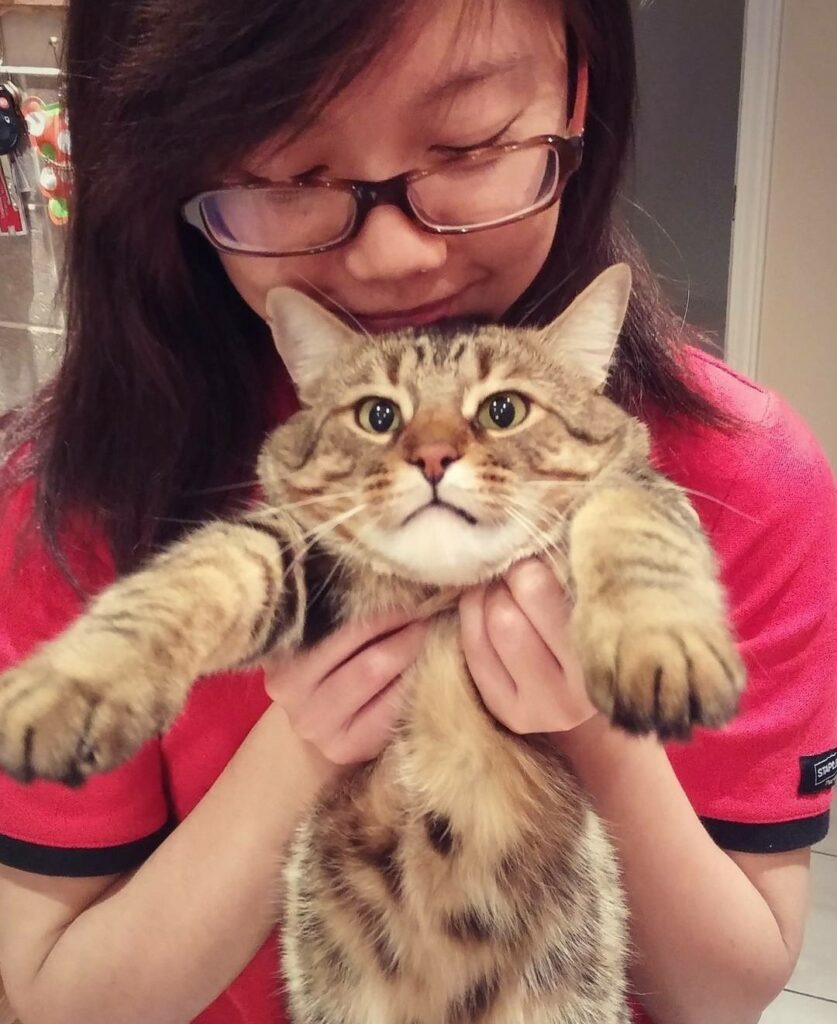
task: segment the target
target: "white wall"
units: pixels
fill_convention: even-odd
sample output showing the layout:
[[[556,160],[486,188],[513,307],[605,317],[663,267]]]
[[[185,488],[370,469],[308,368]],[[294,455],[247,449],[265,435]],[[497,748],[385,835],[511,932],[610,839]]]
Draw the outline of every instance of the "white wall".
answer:
[[[786,0],[783,20],[776,129],[769,213],[761,338],[757,376],[760,381],[784,394],[811,425],[837,470],[837,0]]]

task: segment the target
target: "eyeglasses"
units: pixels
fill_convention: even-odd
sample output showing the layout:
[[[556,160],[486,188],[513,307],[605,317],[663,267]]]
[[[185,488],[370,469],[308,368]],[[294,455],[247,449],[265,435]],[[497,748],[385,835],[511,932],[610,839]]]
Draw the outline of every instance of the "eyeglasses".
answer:
[[[186,222],[200,230],[217,250],[230,254],[275,257],[322,253],[344,245],[359,234],[371,210],[380,205],[393,205],[423,230],[440,235],[458,235],[480,231],[519,221],[542,211],[558,201],[570,177],[580,167],[583,149],[582,135],[569,136],[541,135],[519,142],[482,147],[425,169],[410,171],[384,181],[375,182],[343,179],[311,178],[282,181],[274,184],[230,187],[203,192],[190,199],[181,209]]]

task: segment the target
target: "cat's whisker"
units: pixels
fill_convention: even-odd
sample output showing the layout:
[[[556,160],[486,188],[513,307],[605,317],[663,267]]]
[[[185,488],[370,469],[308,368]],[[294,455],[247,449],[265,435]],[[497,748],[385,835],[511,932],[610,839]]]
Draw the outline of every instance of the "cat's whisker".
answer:
[[[560,515],[562,520],[567,521],[575,514],[583,501],[589,496],[595,477],[587,480],[533,480],[521,482],[521,487],[530,490],[537,486],[565,489],[570,492],[568,503],[559,510],[550,508],[538,501],[537,507],[546,513]]]
[[[563,528],[567,521],[567,514],[539,504],[535,505],[510,496],[507,500],[507,507],[512,508],[528,519],[534,515],[533,526],[541,530],[546,546],[568,557],[569,544]],[[554,537],[546,531],[552,527],[559,527],[559,533]]]
[[[355,506],[336,515],[330,519],[306,532],[303,535],[306,541],[306,550],[309,550],[319,540],[347,520],[365,509],[365,503],[360,505]]]
[[[509,506],[508,510],[525,519],[547,547],[552,548],[557,547],[560,542],[558,538],[554,538],[547,530],[547,527],[557,524],[555,520],[543,522],[543,519],[538,517],[537,512],[529,508],[515,504]]]
[[[317,542],[344,522],[368,508],[367,503],[363,503],[341,513],[303,535],[306,540],[297,556],[291,563],[286,571],[286,575],[291,571],[307,556],[311,549]]]
[[[312,495],[295,502],[290,502],[284,503],[278,507],[285,510],[303,506],[310,503],[312,504],[321,501],[352,497],[355,493],[355,490],[347,490],[339,492],[330,492],[318,495]],[[262,509],[266,512],[276,510],[277,506],[269,502],[261,501],[252,506],[257,509]]]
[[[309,608],[315,604],[326,591],[335,576],[343,567],[346,561],[345,556],[341,555],[340,557],[336,558],[333,567],[325,579],[313,594],[309,593],[307,599]],[[348,545],[348,550],[352,551],[353,545]]]
[[[520,496],[502,495],[489,506],[503,510],[510,506],[515,506],[520,512],[535,514],[536,520],[545,519],[544,525],[548,526],[554,523],[560,524],[567,518],[563,512],[537,502],[527,501]]]
[[[526,488],[547,487],[577,488],[581,490],[589,490],[592,480],[561,479],[557,477],[550,479],[534,479],[518,481],[519,485]],[[682,490],[692,496],[706,500],[739,516],[756,525],[763,525],[763,521],[750,515],[742,510],[726,503],[714,496],[690,487],[683,486]]]
[[[534,514],[538,518],[547,517],[547,526],[556,516],[555,511],[538,504],[533,504],[508,495],[501,495],[482,502],[484,508],[503,511],[507,511],[509,507],[515,507],[521,512]]]
[[[206,519],[191,519],[175,517],[155,516],[153,518],[155,522],[162,523],[174,523],[184,525],[204,526],[208,523]]]
[[[522,526],[541,547],[539,554],[550,562],[556,574],[560,579],[565,573],[552,552],[558,547],[553,540],[524,514],[510,505],[506,510],[508,515]]]
[[[563,478],[557,475],[557,477],[545,479],[523,480],[518,481],[519,486],[528,488],[535,487],[568,487],[589,488],[591,485],[591,479]]]
[[[295,502],[281,505],[281,511],[290,511],[315,505],[351,498],[356,496],[356,490],[331,493],[309,498]],[[271,507],[267,506],[268,510]]]
[[[711,495],[697,490],[693,488],[683,487],[683,490],[688,494],[709,501],[722,508],[756,525],[764,525],[762,520],[756,518],[749,515],[743,511],[730,505]]]
[[[335,565],[313,596],[309,596],[309,601],[314,602],[324,593],[337,573],[346,566],[350,566],[364,556],[365,552],[363,546],[356,537],[351,537],[348,541],[342,540],[342,550],[338,553],[334,553]],[[381,515],[370,519],[370,523],[373,527],[381,521]]]
[[[571,272],[552,287],[536,302],[525,310],[521,316],[516,326],[519,328],[523,326],[525,320],[532,317],[536,311],[568,282],[571,277]]]
[[[355,325],[359,333],[368,339],[373,341],[373,336],[349,310],[308,279],[299,274],[299,279],[314,291],[318,293],[325,301],[324,304],[326,307],[337,308]]]
[[[513,510],[516,517],[523,517],[530,526],[531,529],[535,532],[544,552],[553,552],[560,555],[566,559],[569,554],[568,544],[561,538],[555,538],[542,530],[526,516],[517,510]]]
[[[549,562],[555,574],[559,579],[566,575],[566,571],[563,569],[553,553],[548,548],[541,548],[537,555],[538,558],[543,558]],[[512,518],[517,520],[523,528],[528,530],[533,539],[539,540],[537,533],[530,528],[528,523],[516,513],[512,512],[510,514]]]
[[[512,500],[523,511],[527,510],[535,515],[539,521],[543,520],[546,526],[557,526],[563,529],[569,518],[566,507],[557,508],[550,505],[546,505],[538,501],[525,501],[519,498],[513,498]]]
[[[348,498],[354,497],[355,491],[347,491],[314,498],[291,504],[282,505],[279,511],[283,513],[292,512],[304,507],[309,507],[313,505],[321,505]],[[276,518],[277,508],[261,502],[259,505],[242,510],[250,521],[257,521],[262,520],[269,523]]]
[[[203,496],[237,490],[245,490],[257,487],[261,484],[258,479],[251,480],[238,483],[218,486],[210,488],[189,490],[182,492],[186,495],[191,496]]]

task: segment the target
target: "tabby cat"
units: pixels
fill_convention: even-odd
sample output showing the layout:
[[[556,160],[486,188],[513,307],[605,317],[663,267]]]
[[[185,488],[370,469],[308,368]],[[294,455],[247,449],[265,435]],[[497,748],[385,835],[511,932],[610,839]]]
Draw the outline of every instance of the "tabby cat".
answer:
[[[650,468],[648,430],[601,394],[630,293],[630,271],[623,264],[606,270],[553,325],[543,330],[498,327],[434,329],[364,339],[297,292],[276,288],[267,303],[278,346],[297,384],[304,409],[266,440],[258,471],[266,502],[236,521],[207,524],[101,594],[75,625],[0,678],[0,765],[21,779],[46,777],[72,784],[119,764],[174,720],[196,676],[258,663],[269,652],[308,646],[345,621],[401,606],[434,616],[422,655],[409,673],[407,710],[391,743],[377,760],[353,771],[322,798],[296,831],[284,864],[283,969],[295,1024],[626,1024],[626,926],[614,855],[601,825],[569,769],[544,737],[515,736],[487,714],[469,675],[459,642],[455,598],[463,587],[498,577],[518,559],[539,553],[573,596],[572,628],[592,701],[627,730],[686,738],[693,724],[718,726],[732,715],[744,680],[709,548],[685,493]]]

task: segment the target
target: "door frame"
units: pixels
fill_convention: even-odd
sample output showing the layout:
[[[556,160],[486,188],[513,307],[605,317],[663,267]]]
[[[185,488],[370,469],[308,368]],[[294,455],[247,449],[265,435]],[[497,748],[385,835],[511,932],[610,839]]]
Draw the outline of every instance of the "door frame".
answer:
[[[758,375],[760,338],[773,155],[784,0],[746,0],[738,147],[736,166],[736,195],[729,282],[725,350],[726,361],[737,371],[754,378]]]

